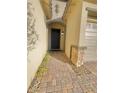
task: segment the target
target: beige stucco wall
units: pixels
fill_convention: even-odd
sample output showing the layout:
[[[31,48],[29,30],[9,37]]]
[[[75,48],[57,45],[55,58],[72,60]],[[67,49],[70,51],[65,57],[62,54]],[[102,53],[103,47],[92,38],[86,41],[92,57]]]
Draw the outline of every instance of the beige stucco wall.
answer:
[[[57,0],[52,0],[52,19],[61,18],[63,15],[64,10],[66,6],[66,2],[64,2]],[[56,5],[58,5],[58,13],[56,13]]]
[[[48,37],[47,35],[48,31],[46,27],[45,21],[45,17],[41,6],[40,7],[40,3],[39,0],[27,0],[31,2],[34,9],[34,12],[33,12],[35,20],[35,30],[38,35],[39,38],[38,39],[35,45],[35,48],[33,50],[29,51],[28,55],[27,70],[27,88],[28,88],[32,80],[33,79],[36,72],[44,57],[46,53],[47,49],[47,37]]]
[[[65,26],[63,24],[59,23],[53,23],[49,25],[48,39],[48,49],[51,50],[51,29],[53,28],[60,29],[61,33],[64,32],[64,34],[63,35],[59,34],[61,35],[60,38],[60,50],[64,50],[65,46]]]
[[[66,27],[66,33],[65,48],[65,52],[68,57],[70,57],[70,53],[71,45],[78,45],[79,39],[80,26],[81,20],[81,16],[82,4],[82,0],[78,0],[78,2],[77,2],[71,6],[71,10],[67,12],[71,13],[67,16]]]

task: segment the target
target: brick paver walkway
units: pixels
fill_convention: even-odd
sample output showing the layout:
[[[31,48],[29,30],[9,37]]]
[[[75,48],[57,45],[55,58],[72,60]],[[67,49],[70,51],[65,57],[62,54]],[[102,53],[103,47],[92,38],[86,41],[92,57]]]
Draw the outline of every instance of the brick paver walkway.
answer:
[[[90,71],[94,74],[97,75],[97,63],[95,62],[88,62],[84,63],[84,66]]]
[[[50,59],[47,65],[48,69],[47,73],[44,74],[41,79],[37,80],[34,81],[36,82],[35,85],[37,85],[32,87],[36,87],[34,92],[33,90],[32,92],[33,88],[31,88],[29,92],[30,93],[96,93],[96,76],[93,74],[86,68],[82,66],[83,67],[78,68],[73,65],[68,62],[69,60],[65,57],[64,53],[60,52],[56,53],[57,52],[54,52],[50,53]]]

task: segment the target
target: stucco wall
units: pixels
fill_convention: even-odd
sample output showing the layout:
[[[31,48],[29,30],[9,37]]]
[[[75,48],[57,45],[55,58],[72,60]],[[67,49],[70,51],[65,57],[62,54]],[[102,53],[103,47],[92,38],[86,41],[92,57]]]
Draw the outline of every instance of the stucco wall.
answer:
[[[48,37],[47,35],[48,31],[46,27],[45,21],[45,17],[41,6],[39,0],[28,0],[29,3],[28,4],[32,6],[28,7],[29,15],[28,14],[29,19],[28,20],[29,24],[28,22],[28,31],[29,35],[28,37],[29,41],[33,42],[31,41],[33,40],[37,42],[30,44],[30,43],[27,45],[31,47],[28,50],[28,57],[27,61],[28,59],[27,66],[27,88],[28,88],[32,80],[33,79],[36,72],[44,57],[46,53],[47,49],[47,37]],[[30,23],[32,26],[32,28],[30,28]],[[33,30],[30,32],[29,30]],[[32,34],[30,34],[31,32]],[[33,31],[35,32],[32,32]],[[36,37],[38,38],[35,38]]]
[[[49,34],[48,39],[48,49],[51,50],[51,29],[53,28],[60,29],[60,33],[61,32],[60,35],[61,35],[60,38],[60,50],[64,50],[65,46],[65,26],[59,23],[53,23],[49,25],[49,29],[48,36]],[[61,33],[64,32],[63,36]]]
[[[52,0],[52,19],[61,18],[63,14],[66,4],[66,2],[64,2],[57,0],[59,1],[55,0]],[[58,8],[57,10],[58,10],[56,14],[56,4]]]
[[[78,45],[79,39],[80,26],[81,20],[81,16],[82,4],[82,0],[78,0],[78,2],[77,2],[71,6],[71,10],[67,12],[71,12],[70,13],[67,18],[66,27],[66,33],[65,48],[65,52],[68,57],[70,57],[70,51],[71,45]]]

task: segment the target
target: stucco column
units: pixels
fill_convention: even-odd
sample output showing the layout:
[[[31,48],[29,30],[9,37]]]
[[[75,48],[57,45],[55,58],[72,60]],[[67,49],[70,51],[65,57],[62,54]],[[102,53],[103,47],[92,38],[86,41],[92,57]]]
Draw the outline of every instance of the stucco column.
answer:
[[[79,37],[80,35],[79,40],[79,45],[80,47],[85,46],[85,31],[87,22],[88,10],[87,12],[85,4],[83,4],[82,11],[81,22],[80,29],[80,33]]]
[[[84,57],[85,53],[84,55],[85,52],[84,52],[86,48],[85,41],[85,32],[87,21],[87,17],[88,11],[86,9],[85,3],[84,5],[83,3],[82,10],[81,22],[80,29],[79,39],[79,43],[78,47],[79,45],[78,53],[77,66],[79,66],[83,65],[84,61]]]

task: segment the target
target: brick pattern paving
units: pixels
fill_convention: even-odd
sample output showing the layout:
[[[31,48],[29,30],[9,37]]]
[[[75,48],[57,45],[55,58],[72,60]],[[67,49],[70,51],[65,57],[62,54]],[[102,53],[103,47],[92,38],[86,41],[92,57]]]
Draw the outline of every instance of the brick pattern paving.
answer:
[[[52,53],[52,56],[50,52],[50,59],[47,65],[48,69],[47,73],[46,73],[40,78],[34,79],[34,83],[29,89],[28,93],[96,93],[96,76],[93,74],[83,66],[82,66],[79,68],[76,67],[68,62],[68,61],[67,57],[66,59],[64,53],[60,52],[62,53],[57,52],[59,53]]]
[[[85,65],[82,66],[77,68],[72,66],[74,71],[75,71],[75,72],[77,76],[82,89],[83,89],[83,92],[86,93],[97,93],[97,87],[96,89],[97,85],[97,78],[95,74],[94,74],[89,70],[85,67]]]
[[[94,74],[97,75],[97,63],[95,62],[88,62],[84,63],[84,66],[90,71]]]

